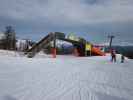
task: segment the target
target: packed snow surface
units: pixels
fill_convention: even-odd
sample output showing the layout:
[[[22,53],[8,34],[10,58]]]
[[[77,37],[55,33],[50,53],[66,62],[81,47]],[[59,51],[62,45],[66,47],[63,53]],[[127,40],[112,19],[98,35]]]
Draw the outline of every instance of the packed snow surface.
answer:
[[[17,53],[4,51],[0,51],[0,100],[133,100],[133,61],[128,59],[126,59],[125,63],[120,63],[120,59],[119,56],[116,63],[111,63],[110,60],[109,56],[97,57],[85,57],[63,56],[59,56],[58,55],[56,59],[50,57],[42,56],[37,56],[34,58],[27,58],[24,56],[20,55]]]

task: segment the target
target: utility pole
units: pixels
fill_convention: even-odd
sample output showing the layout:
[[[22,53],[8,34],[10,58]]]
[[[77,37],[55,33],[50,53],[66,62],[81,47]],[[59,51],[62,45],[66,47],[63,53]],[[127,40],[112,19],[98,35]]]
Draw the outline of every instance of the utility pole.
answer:
[[[109,45],[109,49],[112,49],[112,44],[113,38],[116,36],[110,35],[108,37],[110,40]]]

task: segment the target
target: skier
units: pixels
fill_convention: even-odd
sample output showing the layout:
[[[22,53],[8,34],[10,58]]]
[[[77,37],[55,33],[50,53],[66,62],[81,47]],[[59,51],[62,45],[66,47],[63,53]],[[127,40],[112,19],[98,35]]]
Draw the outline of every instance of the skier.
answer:
[[[116,53],[115,50],[113,54],[115,55],[113,55],[114,57],[114,62],[116,62]]]
[[[111,62],[116,62],[116,54],[115,50],[111,49]]]
[[[121,55],[121,63],[124,63],[125,58],[124,55]]]

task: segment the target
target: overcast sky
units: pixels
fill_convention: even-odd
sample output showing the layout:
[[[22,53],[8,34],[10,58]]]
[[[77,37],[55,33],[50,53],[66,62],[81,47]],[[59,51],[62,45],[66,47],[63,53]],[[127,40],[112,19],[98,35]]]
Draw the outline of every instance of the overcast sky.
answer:
[[[16,31],[17,35],[21,38],[28,38],[37,40],[43,37],[49,32],[53,32],[58,31],[67,33],[74,32],[78,35],[82,36],[91,41],[96,42],[102,42],[100,43],[107,41],[107,36],[108,34],[112,34],[116,35],[115,41],[118,43],[121,42],[132,42],[133,44],[133,0],[0,0],[0,30],[3,31],[5,26],[10,25],[12,25]]]

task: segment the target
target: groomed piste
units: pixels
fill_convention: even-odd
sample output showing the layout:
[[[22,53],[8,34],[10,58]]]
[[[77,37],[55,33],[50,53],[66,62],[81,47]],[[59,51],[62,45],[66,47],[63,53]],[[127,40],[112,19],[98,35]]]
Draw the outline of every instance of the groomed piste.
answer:
[[[57,56],[56,60],[50,57],[46,57],[48,55],[44,55],[45,59],[41,55],[40,57],[38,53],[34,58],[28,58],[24,56],[19,55],[17,52],[10,51],[0,50],[0,100],[133,100],[133,69],[132,64],[133,66],[133,61],[126,58],[124,63],[120,63],[120,55],[117,55],[117,62],[115,63],[110,62],[110,55],[103,56],[83,57],[75,57],[71,55],[68,56],[64,55],[57,55]]]

